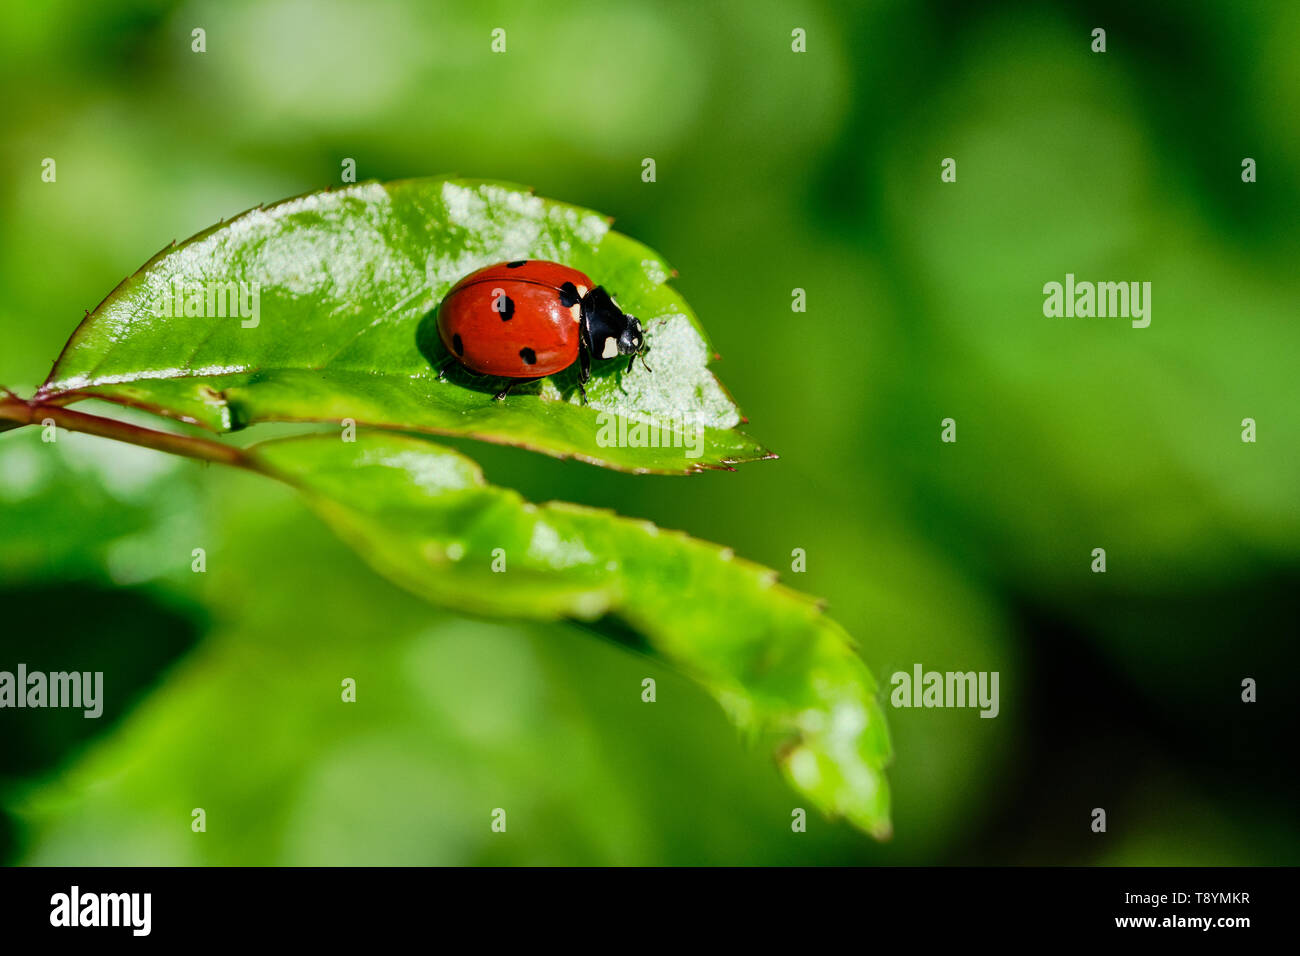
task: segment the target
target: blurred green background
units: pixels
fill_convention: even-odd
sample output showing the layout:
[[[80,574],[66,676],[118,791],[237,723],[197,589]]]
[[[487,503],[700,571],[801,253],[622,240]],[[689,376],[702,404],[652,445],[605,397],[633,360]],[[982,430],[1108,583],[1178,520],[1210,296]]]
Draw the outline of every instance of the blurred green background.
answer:
[[[0,712],[0,857],[10,862],[75,864],[1298,863],[1296,596],[1300,579],[1299,271],[1300,6],[1285,0],[1157,3],[487,2],[247,0],[240,2],[60,2],[0,7],[0,382],[21,390],[37,385],[83,312],[160,247],[253,205],[336,183],[347,157],[364,180],[452,172],[532,184],[540,194],[596,208],[665,255],[724,358],[716,368],[779,461],[691,478],[637,477],[461,441],[494,480],[530,495],[608,506],[732,546],[827,600],[884,686],[896,669],[999,670],[1001,716],[983,721],[971,710],[893,710],[895,839],[884,845],[814,815],[805,834],[790,832],[796,797],[694,684],[576,627],[483,623],[440,613],[383,581],[273,483],[72,434],[46,446],[32,428],[0,436],[0,668],[106,670],[106,715]],[[1152,281],[1152,323],[1042,317],[1042,286],[1070,272],[1082,279]],[[1259,703],[1240,702],[1242,678],[1260,680]],[[1089,831],[1091,808],[1108,809],[1108,833]],[[338,702],[343,678],[358,681],[358,704]],[[807,573],[789,574],[791,549],[807,549]],[[639,701],[644,676],[658,679],[658,703]],[[494,807],[508,810],[508,834],[489,831]],[[1092,548],[1107,549],[1108,572],[1090,573]],[[1107,29],[1107,53],[1090,52],[1092,28]],[[1258,421],[1258,443],[1240,441],[1242,418]],[[957,183],[939,182],[944,157],[957,159]],[[938,441],[944,417],[957,420],[957,443]],[[1242,158],[1258,161],[1258,183],[1241,182]],[[194,547],[207,549],[207,574],[189,570]],[[190,832],[193,807],[207,810],[207,833]],[[507,53],[489,52],[495,27],[506,29]],[[57,160],[57,183],[41,182],[43,158]],[[791,312],[792,289],[806,289],[807,313]],[[807,53],[791,52],[792,29],[807,31]],[[657,160],[657,182],[641,182],[643,158]],[[207,53],[190,51],[194,28],[206,30]]]

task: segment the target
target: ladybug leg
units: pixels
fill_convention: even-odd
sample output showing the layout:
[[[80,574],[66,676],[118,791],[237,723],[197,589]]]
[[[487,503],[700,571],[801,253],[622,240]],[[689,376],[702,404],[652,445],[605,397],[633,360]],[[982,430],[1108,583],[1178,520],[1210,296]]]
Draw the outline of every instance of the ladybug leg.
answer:
[[[454,357],[451,357],[446,360],[438,367],[437,378],[440,381],[446,381],[446,372],[449,367],[457,361]]]
[[[513,388],[519,385],[527,385],[539,381],[542,377],[534,378],[510,378],[506,379],[507,383],[503,388],[494,395],[494,401],[504,400]]]
[[[580,336],[578,388],[584,405],[588,402],[584,386],[591,376],[591,355],[586,336]]]

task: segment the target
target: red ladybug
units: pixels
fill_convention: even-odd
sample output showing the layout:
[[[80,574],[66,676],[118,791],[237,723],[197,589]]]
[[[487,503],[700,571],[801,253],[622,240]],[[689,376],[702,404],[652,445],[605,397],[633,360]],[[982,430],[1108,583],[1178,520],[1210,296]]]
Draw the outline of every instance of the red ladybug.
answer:
[[[438,310],[437,324],[441,340],[451,354],[439,377],[453,359],[475,373],[514,380],[494,396],[499,401],[518,381],[550,376],[580,361],[578,388],[586,402],[585,383],[589,380],[592,358],[607,359],[630,354],[628,370],[639,354],[644,364],[645,339],[639,319],[623,313],[608,293],[580,271],[545,260],[516,260],[482,268],[459,280],[443,300]]]

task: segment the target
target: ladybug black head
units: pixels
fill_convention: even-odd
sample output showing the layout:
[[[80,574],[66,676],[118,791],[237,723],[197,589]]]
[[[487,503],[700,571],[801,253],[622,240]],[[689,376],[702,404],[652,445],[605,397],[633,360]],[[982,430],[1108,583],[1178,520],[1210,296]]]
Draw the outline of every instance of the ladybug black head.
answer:
[[[582,299],[582,311],[594,357],[607,359],[620,355],[630,355],[634,358],[644,352],[646,345],[641,323],[636,317],[623,312],[604,288],[597,286],[589,291]]]
[[[641,325],[638,319],[634,316],[626,315],[626,325],[618,340],[618,350],[621,355],[637,355],[644,349],[644,338]]]

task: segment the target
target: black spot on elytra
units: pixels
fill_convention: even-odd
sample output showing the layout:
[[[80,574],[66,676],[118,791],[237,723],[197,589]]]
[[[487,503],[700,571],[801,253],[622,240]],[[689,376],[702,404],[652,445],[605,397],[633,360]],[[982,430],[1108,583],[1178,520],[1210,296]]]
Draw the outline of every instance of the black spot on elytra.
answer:
[[[502,295],[497,303],[494,303],[494,309],[500,312],[501,321],[508,321],[513,317],[515,310],[515,305],[512,299],[508,296]]]
[[[565,282],[559,289],[559,297],[563,306],[567,308],[579,303],[580,299],[576,286],[571,282]]]
[[[519,354],[524,363],[530,366],[536,364],[537,359],[535,351],[532,349],[526,347],[520,350]]]
[[[452,343],[455,353],[459,356],[463,356],[464,352],[463,340],[459,334],[454,334]]]
[[[506,263],[507,268],[517,268],[527,264],[528,260],[517,260]]]

